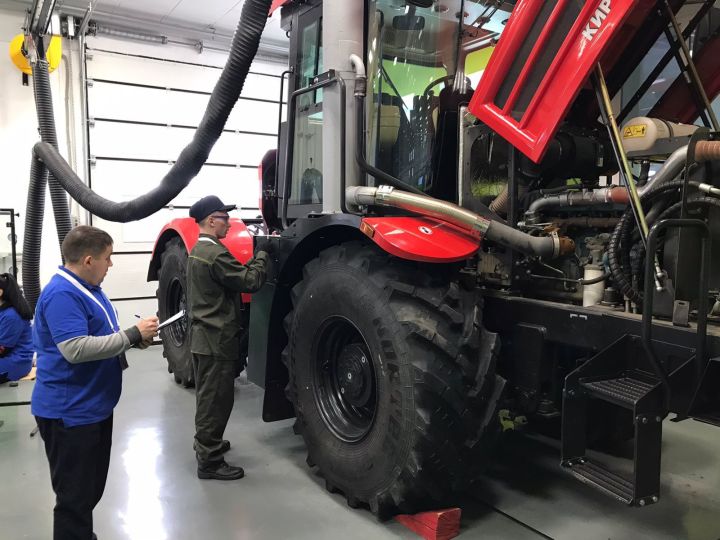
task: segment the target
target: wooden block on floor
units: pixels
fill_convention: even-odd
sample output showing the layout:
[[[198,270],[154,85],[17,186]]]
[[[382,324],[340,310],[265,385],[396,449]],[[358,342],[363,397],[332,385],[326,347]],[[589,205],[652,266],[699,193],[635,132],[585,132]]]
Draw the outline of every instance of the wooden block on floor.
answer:
[[[459,507],[434,511],[424,512],[412,515],[399,515],[395,517],[398,522],[427,540],[449,540],[455,537],[459,534],[460,527],[461,511]]]

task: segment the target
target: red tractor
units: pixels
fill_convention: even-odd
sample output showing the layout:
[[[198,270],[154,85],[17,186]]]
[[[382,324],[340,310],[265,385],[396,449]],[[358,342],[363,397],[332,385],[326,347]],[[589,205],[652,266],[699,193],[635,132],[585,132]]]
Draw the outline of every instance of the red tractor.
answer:
[[[309,465],[317,467],[329,490],[342,492],[351,506],[365,505],[380,517],[438,506],[479,474],[500,431],[520,425],[561,438],[562,468],[626,504],[643,506],[659,500],[662,421],[671,413],[720,426],[720,275],[718,271],[720,134],[711,101],[720,91],[718,17],[708,17],[714,2],[622,0],[492,2],[479,0],[274,1],[290,38],[290,68],[285,74],[288,119],[279,123],[278,151],[268,152],[260,168],[262,223],[235,222],[225,244],[241,262],[270,242],[277,244],[276,276],[246,304],[247,377],[264,389],[263,420],[296,419],[295,429],[306,441]],[[186,258],[198,235],[194,222],[182,218],[167,225],[157,240],[148,279],[159,279],[159,314],[163,319],[184,307]],[[171,371],[179,383],[193,385],[186,327],[178,324],[162,341]],[[588,457],[586,448],[634,438],[633,474],[627,477]]]

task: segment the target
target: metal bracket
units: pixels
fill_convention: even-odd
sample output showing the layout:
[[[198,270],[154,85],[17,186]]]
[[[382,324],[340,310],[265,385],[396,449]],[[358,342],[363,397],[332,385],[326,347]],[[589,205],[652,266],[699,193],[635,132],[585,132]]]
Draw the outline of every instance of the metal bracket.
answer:
[[[690,305],[689,301],[679,300],[675,300],[673,307],[672,323],[676,326],[689,327]]]

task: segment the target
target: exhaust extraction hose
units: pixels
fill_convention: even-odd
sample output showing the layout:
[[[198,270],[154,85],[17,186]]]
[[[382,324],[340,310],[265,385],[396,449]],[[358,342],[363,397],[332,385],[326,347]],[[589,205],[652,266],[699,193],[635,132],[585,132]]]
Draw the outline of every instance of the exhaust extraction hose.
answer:
[[[49,65],[45,58],[37,61],[32,70],[33,74],[33,87],[40,134],[42,141],[49,144],[57,150],[58,146],[51,89],[49,77]],[[48,181],[55,219],[59,243],[61,243],[71,228],[70,208],[66,192],[58,182],[51,170],[48,175]]]
[[[31,165],[30,180],[26,209],[24,236],[22,269],[23,289],[25,296],[34,311],[40,293],[40,261],[43,217],[44,213],[47,171],[43,163],[33,157]]]
[[[71,229],[70,210],[66,192],[57,180],[54,174],[49,174],[45,165],[33,157],[28,192],[26,211],[26,223],[24,235],[24,263],[22,267],[23,282],[25,295],[33,309],[40,294],[40,258],[42,234],[42,225],[45,203],[45,188],[48,183],[52,202],[59,245]],[[49,78],[49,63],[43,58],[39,58],[32,66],[34,98],[38,120],[39,131],[42,141],[54,148],[58,147],[51,88]]]
[[[247,0],[243,6],[239,23],[235,32],[227,62],[211,95],[204,115],[191,142],[184,148],[177,160],[158,187],[135,199],[118,203],[101,197],[85,185],[60,154],[55,146],[43,137],[43,141],[34,145],[31,172],[31,183],[28,196],[28,216],[24,246],[24,261],[39,261],[42,212],[35,206],[43,203],[39,183],[44,183],[44,171],[46,167],[73,199],[90,212],[105,220],[123,223],[142,219],[160,210],[179,194],[199,172],[224,129],[225,123],[240,95],[248,72],[259,47],[260,40],[269,12],[272,0]],[[28,299],[34,307],[39,294],[39,275],[33,271],[26,275],[26,268],[30,264],[23,264],[23,283],[28,295]]]

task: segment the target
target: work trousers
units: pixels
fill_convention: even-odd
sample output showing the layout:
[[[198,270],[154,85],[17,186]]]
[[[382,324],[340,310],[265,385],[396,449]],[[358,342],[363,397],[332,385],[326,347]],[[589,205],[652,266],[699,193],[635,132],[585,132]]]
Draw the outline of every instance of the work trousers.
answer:
[[[43,440],[50,467],[52,487],[56,495],[56,504],[54,508],[54,540],[91,540],[93,536],[93,510],[102,497],[106,482],[110,460],[112,437],[113,415],[98,423],[70,427],[66,427],[62,420],[36,417],[38,427]]]
[[[205,465],[223,460],[222,445],[223,437],[234,403],[234,382],[236,367],[233,361],[220,360],[211,356],[193,354],[193,365],[196,389],[196,405],[194,449],[199,463]]]

